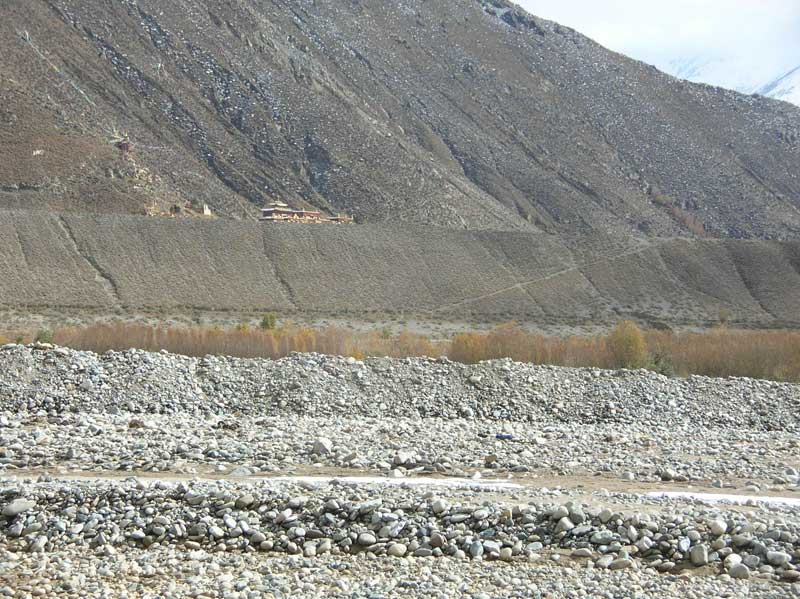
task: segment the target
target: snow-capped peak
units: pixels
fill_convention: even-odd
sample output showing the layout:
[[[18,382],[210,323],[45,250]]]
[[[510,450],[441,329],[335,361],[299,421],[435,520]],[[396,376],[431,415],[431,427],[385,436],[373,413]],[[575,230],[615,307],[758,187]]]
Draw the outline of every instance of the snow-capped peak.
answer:
[[[793,103],[800,106],[800,64],[798,66],[759,89],[757,93],[777,99]]]
[[[686,57],[676,58],[658,66],[668,73],[679,78],[694,82],[707,84],[730,89],[747,94],[757,93],[768,97],[793,103],[800,106],[800,63],[788,69],[784,66],[773,70],[765,68],[762,63],[750,62],[728,57],[692,55]]]

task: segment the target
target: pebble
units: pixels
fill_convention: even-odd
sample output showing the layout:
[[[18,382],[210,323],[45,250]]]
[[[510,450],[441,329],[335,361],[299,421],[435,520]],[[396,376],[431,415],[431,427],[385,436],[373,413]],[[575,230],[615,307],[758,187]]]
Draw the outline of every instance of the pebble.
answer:
[[[746,579],[750,578],[750,570],[745,564],[740,563],[733,566],[728,570],[728,574],[733,578],[738,579]]]
[[[695,546],[691,548],[690,553],[690,558],[691,562],[695,567],[699,567],[708,564],[708,549],[705,545],[701,544]]]
[[[712,534],[716,536],[721,536],[727,532],[727,524],[724,520],[717,519],[710,522],[709,528]]]
[[[632,567],[633,563],[631,559],[625,558],[617,558],[610,562],[609,566],[608,566],[610,570],[617,570],[626,569]]]
[[[5,505],[2,510],[2,515],[6,517],[12,518],[24,513],[34,508],[36,504],[35,502],[22,498],[18,498]]]

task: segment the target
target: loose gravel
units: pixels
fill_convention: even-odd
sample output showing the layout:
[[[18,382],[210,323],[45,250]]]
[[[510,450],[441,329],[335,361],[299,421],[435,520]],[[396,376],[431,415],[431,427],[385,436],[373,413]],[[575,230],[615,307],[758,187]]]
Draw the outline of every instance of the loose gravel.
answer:
[[[132,351],[98,355],[42,345],[0,347],[0,596],[254,597],[800,597],[800,510],[790,505],[759,502],[754,496],[800,497],[798,427],[800,386],[743,379],[671,379],[647,372],[552,368],[497,361],[468,366],[439,359],[352,359],[297,354],[278,361],[208,357],[200,359]],[[743,505],[646,496],[652,490],[721,490],[743,496]],[[348,480],[353,475],[370,476],[373,483]],[[439,483],[455,479],[471,481],[456,486]],[[490,478],[514,484],[481,485]],[[334,480],[300,478],[317,473]]]

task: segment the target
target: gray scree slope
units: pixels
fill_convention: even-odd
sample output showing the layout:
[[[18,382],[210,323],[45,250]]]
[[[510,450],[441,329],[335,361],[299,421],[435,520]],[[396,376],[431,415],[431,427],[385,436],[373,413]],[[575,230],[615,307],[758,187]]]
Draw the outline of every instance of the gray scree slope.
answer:
[[[664,239],[625,242],[602,236],[574,238],[568,241],[540,233],[471,231],[418,227],[409,230],[383,225],[342,227],[311,225],[266,226],[255,222],[176,220],[128,216],[88,216],[9,211],[0,213],[0,303],[4,306],[34,306],[138,309],[179,308],[359,315],[373,311],[433,315],[444,320],[471,317],[486,319],[533,318],[544,323],[587,321],[612,322],[624,316],[674,323],[716,322],[721,306],[730,309],[736,321],[764,326],[799,323],[800,304],[800,242]]]

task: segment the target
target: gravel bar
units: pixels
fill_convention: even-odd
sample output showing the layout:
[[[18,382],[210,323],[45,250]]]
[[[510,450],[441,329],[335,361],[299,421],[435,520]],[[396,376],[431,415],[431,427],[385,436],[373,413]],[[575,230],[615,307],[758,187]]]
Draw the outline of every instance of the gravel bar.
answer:
[[[800,386],[745,379],[672,379],[648,372],[542,367],[502,360],[470,365],[420,358],[358,360],[299,353],[278,361],[186,357],[130,350],[100,355],[43,345],[0,347],[0,596],[173,597],[680,597],[800,597],[800,511],[791,500],[800,497],[798,428]],[[724,501],[702,499],[710,489]]]

